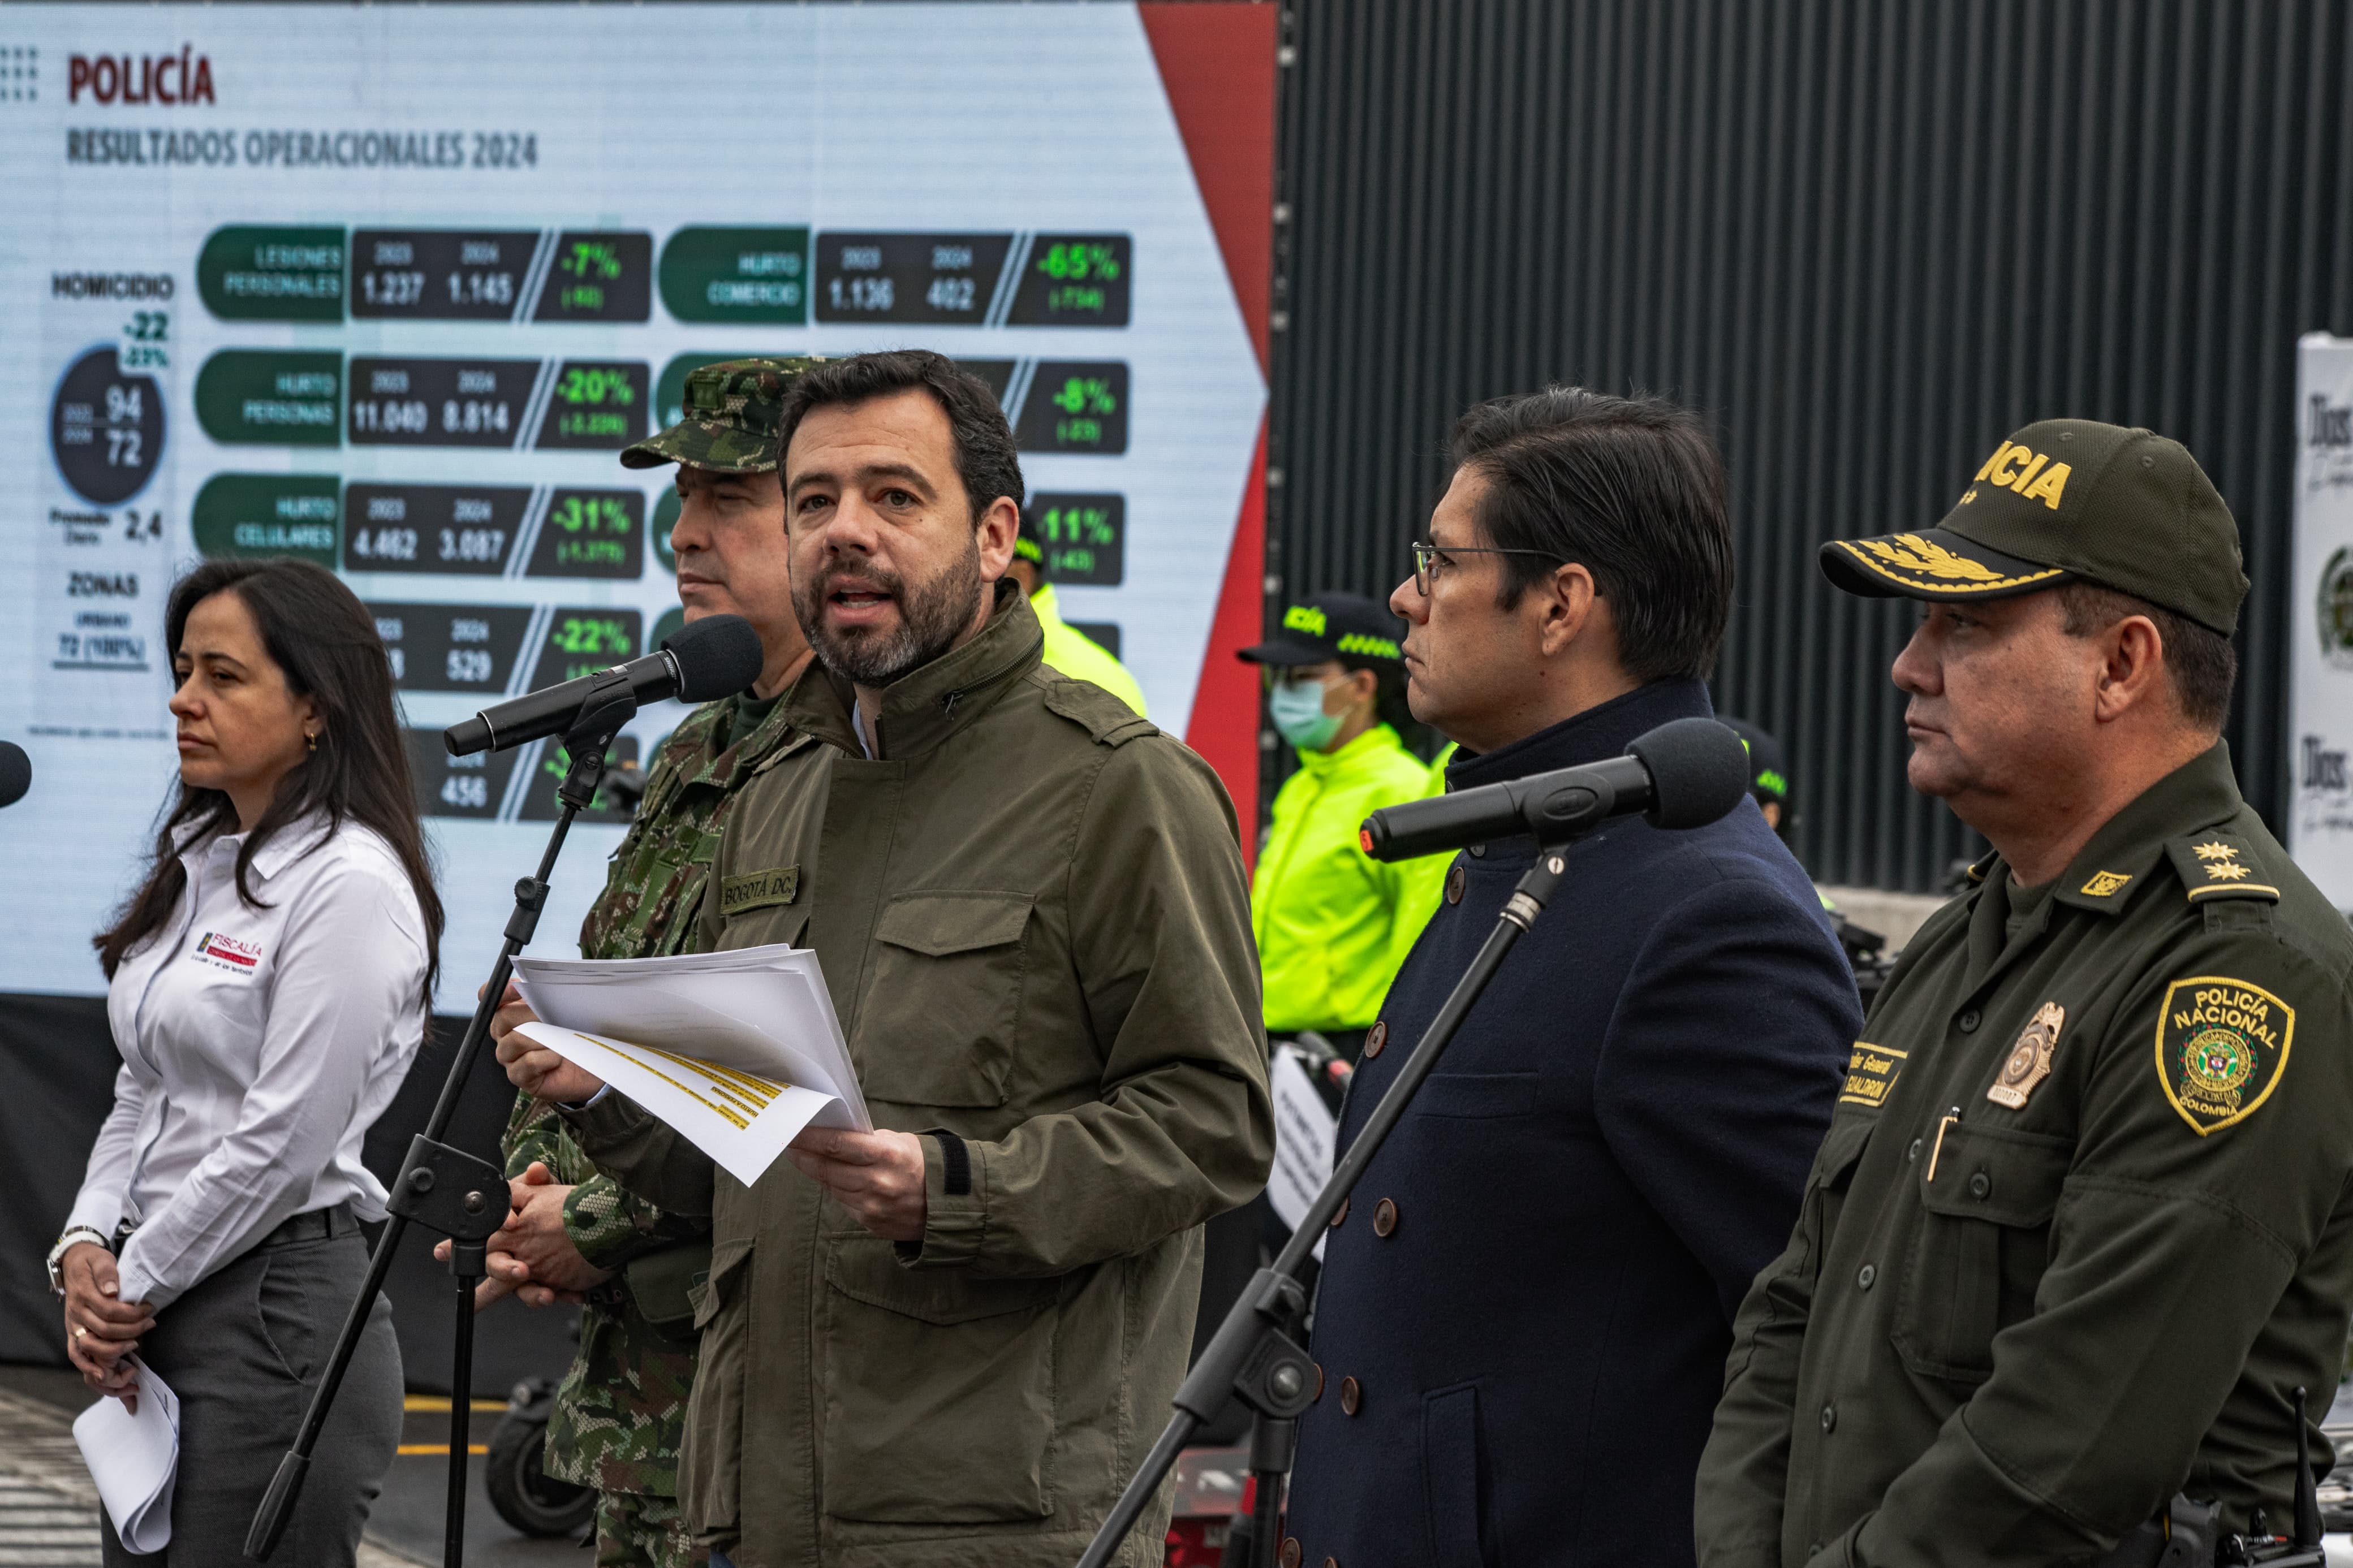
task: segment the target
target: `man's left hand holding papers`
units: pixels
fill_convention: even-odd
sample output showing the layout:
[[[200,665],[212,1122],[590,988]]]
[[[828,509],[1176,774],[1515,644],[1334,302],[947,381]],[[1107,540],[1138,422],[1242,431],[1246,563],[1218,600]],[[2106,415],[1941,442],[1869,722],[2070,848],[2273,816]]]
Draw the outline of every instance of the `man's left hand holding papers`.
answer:
[[[895,1242],[921,1238],[926,1215],[924,1158],[921,1139],[913,1134],[879,1129],[871,1133],[809,1126],[788,1145],[795,1166],[827,1188],[829,1194],[873,1234]],[[575,1106],[585,1104],[607,1086],[594,1074],[514,1031],[536,1018],[512,984],[493,1018],[492,1032],[498,1057],[516,1089],[546,1101]]]

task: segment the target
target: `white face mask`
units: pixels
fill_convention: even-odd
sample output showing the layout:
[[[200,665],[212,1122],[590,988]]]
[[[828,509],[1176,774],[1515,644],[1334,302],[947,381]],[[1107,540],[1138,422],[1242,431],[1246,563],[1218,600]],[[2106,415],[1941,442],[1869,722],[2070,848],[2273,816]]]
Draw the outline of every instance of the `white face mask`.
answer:
[[[1303,751],[1321,751],[1326,748],[1341,726],[1344,716],[1324,711],[1324,700],[1329,685],[1320,681],[1293,681],[1286,679],[1276,681],[1269,697],[1270,715],[1278,731],[1295,747]]]

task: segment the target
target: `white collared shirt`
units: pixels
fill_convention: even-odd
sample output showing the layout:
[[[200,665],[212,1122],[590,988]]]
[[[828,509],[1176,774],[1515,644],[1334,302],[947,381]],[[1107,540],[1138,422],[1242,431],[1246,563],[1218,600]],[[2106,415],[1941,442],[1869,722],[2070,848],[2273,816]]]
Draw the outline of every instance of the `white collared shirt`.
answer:
[[[234,871],[244,835],[224,837],[180,856],[188,885],[164,923],[122,959],[109,988],[109,1021],[124,1065],[69,1223],[111,1236],[121,1217],[140,1221],[120,1258],[120,1298],[162,1308],[294,1215],[347,1201],[363,1219],[384,1218],[385,1189],[361,1163],[362,1139],[396,1094],[422,1039],[427,947],[423,917],[405,870],[380,835],[349,821],[331,837],[315,814],[274,835],[254,858],[248,882],[266,909],[242,901]]]

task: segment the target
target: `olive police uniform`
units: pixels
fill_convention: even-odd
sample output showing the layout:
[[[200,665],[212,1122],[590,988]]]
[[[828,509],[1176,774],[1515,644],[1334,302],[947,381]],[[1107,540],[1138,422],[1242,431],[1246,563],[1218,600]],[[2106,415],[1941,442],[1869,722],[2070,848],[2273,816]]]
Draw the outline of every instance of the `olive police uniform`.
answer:
[[[1917,933],[1868,1016],[1788,1247],[1747,1295],[1702,1469],[1696,1518],[1701,1560],[1715,1568],[1844,1564],[2092,1563],[2179,1492],[2221,1504],[2225,1529],[2290,1518],[2295,1448],[2285,1394],[2301,1384],[2320,1414],[2342,1365],[2353,1268],[2353,934],[2244,804],[2219,742],[2106,821],[2055,880],[2022,889],[1996,855],[1973,868],[1974,885]],[[2144,431],[2050,421],[2006,441],[1941,529],[1824,548],[1843,585],[1930,599],[2031,591],[2078,577],[2131,593],[2227,634],[2244,590],[2230,515],[2185,450]]]

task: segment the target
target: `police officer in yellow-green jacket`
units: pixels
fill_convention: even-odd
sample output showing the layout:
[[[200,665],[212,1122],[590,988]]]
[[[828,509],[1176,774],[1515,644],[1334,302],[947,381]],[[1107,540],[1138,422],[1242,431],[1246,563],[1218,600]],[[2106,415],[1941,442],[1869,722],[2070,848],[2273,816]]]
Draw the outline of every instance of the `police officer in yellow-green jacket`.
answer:
[[[1039,542],[1025,534],[1015,539],[1015,557],[1008,573],[1028,599],[1044,634],[1040,662],[1067,678],[1089,681],[1109,691],[1139,717],[1148,717],[1141,687],[1110,650],[1060,617],[1056,589],[1044,576],[1044,553]]]
[[[1251,890],[1254,929],[1263,977],[1264,1021],[1271,1037],[1315,1030],[1353,1060],[1393,978],[1438,904],[1446,864],[1441,856],[1387,864],[1371,859],[1358,846],[1359,825],[1372,810],[1433,794],[1430,767],[1407,749],[1399,731],[1412,721],[1404,706],[1398,623],[1386,606],[1358,595],[1333,593],[1287,607],[1276,637],[1240,651],[1240,658],[1266,667],[1272,723],[1298,752],[1301,766],[1277,794],[1271,833],[1258,859]]]

